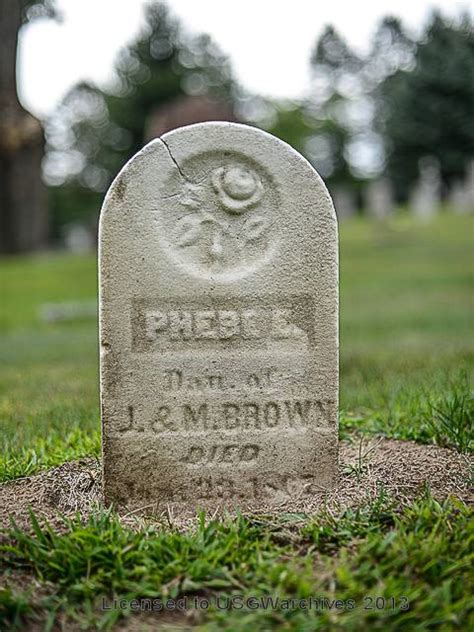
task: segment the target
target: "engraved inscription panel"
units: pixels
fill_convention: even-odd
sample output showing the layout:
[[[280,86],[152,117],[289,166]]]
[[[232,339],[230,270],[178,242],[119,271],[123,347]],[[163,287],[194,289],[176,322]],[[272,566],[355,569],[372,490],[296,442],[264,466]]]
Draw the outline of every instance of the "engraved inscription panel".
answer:
[[[192,302],[134,298],[132,306],[132,322],[133,350],[149,352],[162,350],[199,349],[218,349],[223,350],[236,348],[257,349],[268,348],[278,343],[279,348],[286,347],[293,349],[299,347],[304,348],[315,342],[314,325],[311,319],[312,307],[312,298],[304,295],[286,297],[244,297],[237,300],[214,299],[206,305],[204,300]]]

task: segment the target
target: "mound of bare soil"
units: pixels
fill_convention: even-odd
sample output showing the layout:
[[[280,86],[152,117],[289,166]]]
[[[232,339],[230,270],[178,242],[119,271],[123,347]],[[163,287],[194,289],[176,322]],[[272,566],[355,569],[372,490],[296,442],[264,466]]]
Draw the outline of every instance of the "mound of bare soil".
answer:
[[[383,438],[343,441],[340,445],[340,483],[337,489],[330,492],[322,492],[304,500],[296,498],[280,507],[283,512],[303,512],[312,515],[323,508],[333,513],[363,505],[377,496],[381,488],[404,506],[417,497],[428,487],[435,498],[440,499],[453,495],[468,503],[474,502],[471,476],[474,463],[474,457],[460,454],[456,451],[429,445]],[[44,472],[0,485],[0,528],[9,527],[11,516],[20,527],[29,527],[29,508],[59,529],[62,524],[61,515],[70,517],[79,512],[83,518],[102,505],[100,461],[94,459],[84,459],[70,462]],[[122,520],[131,526],[142,524],[147,511],[130,513],[125,510],[121,513]],[[186,522],[168,511],[155,518],[185,526]],[[269,513],[269,509],[262,506],[262,512]]]

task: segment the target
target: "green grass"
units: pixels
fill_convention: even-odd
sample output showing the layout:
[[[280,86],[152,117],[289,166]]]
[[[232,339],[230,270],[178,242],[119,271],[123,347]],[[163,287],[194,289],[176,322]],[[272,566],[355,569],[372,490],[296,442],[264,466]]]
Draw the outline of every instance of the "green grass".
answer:
[[[472,452],[474,447],[474,437],[472,425],[474,417],[474,398],[469,388],[467,376],[463,376],[463,380],[453,384],[451,391],[447,396],[435,396],[429,399],[427,407],[423,412],[428,428],[432,433],[437,443],[449,447],[454,447],[461,452]]]
[[[201,520],[195,532],[180,533],[172,529],[151,527],[137,532],[124,528],[111,512],[101,512],[84,523],[79,518],[67,521],[65,532],[58,534],[51,526],[40,527],[32,515],[34,533],[30,535],[15,527],[10,530],[8,543],[0,547],[0,554],[5,568],[34,576],[46,589],[41,595],[33,589],[21,590],[9,587],[0,592],[0,612],[9,627],[21,629],[26,621],[45,620],[49,613],[50,620],[80,621],[84,629],[110,629],[120,616],[131,614],[117,609],[101,610],[104,601],[110,607],[112,598],[131,599],[161,599],[200,596],[209,600],[211,605],[201,629],[206,630],[405,630],[464,630],[474,623],[474,604],[472,600],[474,551],[474,522],[468,508],[453,500],[439,504],[428,495],[401,513],[382,493],[373,503],[357,511],[348,511],[335,518],[325,515],[302,522],[302,516],[289,515],[253,521],[240,517],[220,522]],[[300,608],[252,609],[252,605],[223,612],[214,601],[219,596],[221,605],[231,595],[245,598],[316,599],[339,600],[344,604],[341,609],[304,610]]]
[[[110,629],[125,612],[99,609],[103,598],[165,598],[186,595],[212,599],[233,596],[341,600],[343,610],[259,609],[219,610],[215,603],[200,617],[202,631],[292,630],[299,631],[327,630],[442,631],[473,629],[474,516],[465,506],[453,499],[440,504],[428,495],[401,511],[381,489],[378,499],[358,510],[349,510],[339,516],[291,514],[255,519],[229,518],[223,522],[201,520],[195,531],[181,533],[166,525],[134,531],[125,528],[111,511],[99,511],[85,522],[80,516],[65,523],[62,533],[34,521],[31,535],[13,526],[5,536],[0,552],[4,588],[0,588],[0,629],[24,629],[37,625],[41,629]],[[473,364],[473,219],[466,217],[442,216],[426,226],[402,216],[384,225],[358,219],[341,225],[341,436],[364,433],[437,444],[465,452],[473,452],[473,400],[469,382]],[[0,459],[0,480],[10,480],[84,455],[99,454],[98,359],[96,319],[44,324],[38,316],[41,303],[92,300],[96,297],[96,264],[93,257],[50,256],[22,257],[0,261],[0,420],[4,445]],[[353,467],[356,477],[364,471],[366,454]],[[172,620],[185,627],[187,619],[178,614]]]
[[[473,218],[446,215],[425,226],[402,216],[386,224],[372,223],[358,219],[341,224],[341,436],[354,430],[429,443],[433,442],[466,450],[472,449],[472,401],[469,397],[468,377],[472,369],[474,352],[473,321]],[[11,258],[0,261],[1,291],[0,331],[0,418],[5,446],[0,462],[0,480],[6,480],[89,453],[97,454],[99,442],[98,369],[97,325],[94,319],[76,322],[42,323],[38,315],[41,303],[95,299],[97,290],[95,258],[59,255]],[[76,447],[71,445],[71,437],[75,437]]]
[[[92,257],[76,257],[56,255],[48,257],[11,258],[0,262],[2,282],[1,286],[0,383],[0,416],[5,444],[0,460],[0,480],[7,480],[89,454],[98,454],[99,442],[97,325],[94,318],[77,322],[43,323],[39,317],[40,308],[43,303],[93,300],[97,294],[96,263]]]
[[[340,437],[344,438],[354,432],[384,436],[430,444],[434,443],[443,447],[453,448],[464,453],[471,453],[474,448],[474,400],[466,370],[449,371],[442,367],[434,370],[433,382],[429,385],[422,382],[400,387],[392,385],[392,392],[387,392],[383,402],[378,410],[362,408],[358,415],[351,412],[342,415]]]

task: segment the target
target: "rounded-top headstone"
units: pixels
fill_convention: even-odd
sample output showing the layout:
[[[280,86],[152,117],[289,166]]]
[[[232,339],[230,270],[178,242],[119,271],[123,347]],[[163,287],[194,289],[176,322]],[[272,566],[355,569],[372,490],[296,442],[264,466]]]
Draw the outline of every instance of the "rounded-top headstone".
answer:
[[[170,505],[192,511],[199,507],[237,506],[255,509],[280,506],[335,485],[337,476],[338,337],[338,247],[336,215],[326,187],[311,165],[288,145],[259,129],[232,123],[205,123],[177,129],[150,143],[129,161],[114,181],[106,197],[100,220],[100,330],[104,487],[107,502],[158,510]]]

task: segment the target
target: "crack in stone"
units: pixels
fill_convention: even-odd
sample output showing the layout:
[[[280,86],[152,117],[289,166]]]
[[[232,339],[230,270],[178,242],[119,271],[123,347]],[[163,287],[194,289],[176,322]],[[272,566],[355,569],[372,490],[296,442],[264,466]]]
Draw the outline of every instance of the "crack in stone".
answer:
[[[191,184],[198,185],[202,184],[209,176],[212,171],[212,169],[205,173],[202,178],[198,180],[194,180],[189,177],[184,173],[179,164],[173,155],[169,146],[165,140],[160,136],[159,139],[165,147],[172,161],[176,167],[182,179]],[[175,196],[180,194],[179,192],[166,197],[166,198]]]
[[[175,165],[181,177],[188,182],[193,182],[185,175],[180,166],[174,157],[169,146],[165,140],[161,137],[160,138],[160,139],[164,146],[165,146],[172,161]]]
[[[171,199],[172,199],[182,194],[178,190],[178,192],[168,195],[162,196],[164,200]]]

